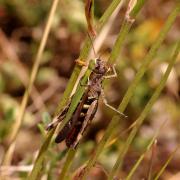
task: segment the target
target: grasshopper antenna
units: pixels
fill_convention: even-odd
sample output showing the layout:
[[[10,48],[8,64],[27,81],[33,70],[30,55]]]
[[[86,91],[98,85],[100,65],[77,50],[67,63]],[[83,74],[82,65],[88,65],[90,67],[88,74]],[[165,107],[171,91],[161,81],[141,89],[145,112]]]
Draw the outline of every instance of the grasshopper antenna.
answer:
[[[95,50],[91,36],[88,31],[87,34],[90,40],[93,50],[94,56],[97,57],[97,54]],[[101,59],[102,55],[102,52],[98,57],[98,59]]]
[[[96,53],[93,43],[93,41],[88,31],[87,34],[90,40],[90,44],[91,43],[94,55],[96,57],[97,54]]]

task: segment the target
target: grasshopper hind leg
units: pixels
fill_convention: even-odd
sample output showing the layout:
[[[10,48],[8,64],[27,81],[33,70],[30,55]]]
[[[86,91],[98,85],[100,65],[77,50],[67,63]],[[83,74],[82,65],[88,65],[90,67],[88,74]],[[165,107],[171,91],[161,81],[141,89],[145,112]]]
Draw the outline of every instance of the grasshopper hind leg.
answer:
[[[55,128],[55,126],[56,128],[58,124],[64,119],[69,108],[70,104],[71,101],[69,100],[67,104],[58,115],[54,118],[52,122],[47,125],[46,130],[49,131]]]
[[[55,143],[59,143],[63,141],[67,136],[71,130],[71,124],[69,121],[64,127],[58,134],[55,139]]]

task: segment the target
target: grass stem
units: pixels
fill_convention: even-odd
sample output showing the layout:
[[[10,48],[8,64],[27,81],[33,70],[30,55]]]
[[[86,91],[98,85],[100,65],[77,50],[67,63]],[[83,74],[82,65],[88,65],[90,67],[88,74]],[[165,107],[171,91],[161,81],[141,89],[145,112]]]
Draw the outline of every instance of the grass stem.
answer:
[[[133,140],[139,128],[150,111],[152,107],[156,100],[159,96],[164,87],[168,77],[172,69],[177,57],[179,53],[180,47],[180,41],[179,41],[176,46],[173,56],[166,70],[166,71],[159,84],[149,101],[142,112],[137,120],[137,124],[133,129],[127,139],[126,143],[119,153],[117,160],[110,174],[108,179],[111,180],[112,180],[115,175],[116,174],[118,170],[121,166],[123,162],[123,160],[129,148],[129,147]]]
[[[137,85],[141,79],[148,67],[150,63],[153,59],[156,54],[156,53],[162,42],[166,36],[169,30],[172,26],[179,12],[180,8],[180,3],[178,3],[170,14],[165,23],[155,42],[154,43],[149,52],[145,58],[145,59],[134,79],[127,91],[118,109],[120,112],[124,112],[137,86]],[[118,116],[114,116],[107,128],[104,135],[96,148],[96,152],[94,154],[90,159],[87,164],[84,175],[84,179],[93,165],[94,165],[97,159],[102,152],[106,143],[107,143],[116,126],[118,126],[119,121],[119,117]]]

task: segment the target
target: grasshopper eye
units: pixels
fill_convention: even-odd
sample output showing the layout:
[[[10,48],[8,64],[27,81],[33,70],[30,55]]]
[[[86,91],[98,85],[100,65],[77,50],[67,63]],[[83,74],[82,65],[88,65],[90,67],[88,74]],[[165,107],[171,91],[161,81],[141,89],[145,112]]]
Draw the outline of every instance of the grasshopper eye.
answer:
[[[103,60],[101,60],[98,58],[95,59],[96,66],[100,66],[100,65],[102,61]]]
[[[113,69],[110,67],[109,67],[107,68],[107,72],[109,72]]]

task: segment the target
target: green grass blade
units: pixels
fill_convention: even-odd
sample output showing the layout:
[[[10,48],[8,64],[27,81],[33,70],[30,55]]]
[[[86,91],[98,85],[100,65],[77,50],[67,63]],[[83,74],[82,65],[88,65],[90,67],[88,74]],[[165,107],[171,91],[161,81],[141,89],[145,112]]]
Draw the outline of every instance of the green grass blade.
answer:
[[[128,175],[125,179],[126,180],[131,180],[134,173],[144,158],[146,153],[146,152],[142,154],[135,164],[132,168]],[[149,147],[151,147],[153,143],[151,143],[151,146]],[[153,142],[154,142],[154,141],[153,140]]]
[[[147,55],[144,60],[142,65],[139,70],[130,86],[127,91],[118,109],[120,112],[124,112],[131,98],[138,83],[144,74],[150,63],[154,57],[157,51],[157,50],[160,46],[160,45],[166,36],[168,32],[176,18],[179,12],[180,7],[180,3],[179,2],[169,16],[161,31],[158,36],[158,37]],[[86,176],[91,167],[94,165],[97,159],[103,150],[104,147],[110,137],[113,132],[113,131],[118,124],[119,122],[119,116],[114,116],[107,128],[103,137],[96,148],[96,151],[93,156],[88,162],[85,172],[85,175],[83,176]]]
[[[68,151],[66,160],[60,175],[59,178],[59,180],[64,180],[66,176],[67,171],[68,173],[68,169],[69,169],[71,164],[76,152],[77,151],[71,148],[68,150]]]
[[[134,90],[142,77],[147,69],[149,65],[155,56],[157,52],[158,49],[165,38],[168,32],[172,26],[176,18],[179,13],[180,9],[180,4],[178,3],[177,5],[171,13],[167,19],[162,29],[153,45],[145,58],[133,81],[127,91],[119,107],[119,110],[123,112],[127,106],[134,92]]]
[[[159,84],[149,101],[145,107],[141,114],[137,120],[137,124],[133,129],[130,134],[127,140],[125,145],[119,153],[117,160],[110,174],[109,179],[113,179],[118,170],[121,166],[124,158],[127,152],[129,147],[133,140],[139,128],[150,111],[152,107],[156,100],[159,96],[164,87],[168,77],[172,69],[179,52],[180,48],[180,41],[179,41],[176,46],[175,51],[171,60],[166,70],[166,71]]]
[[[103,15],[100,19],[99,22],[99,26],[102,27],[107,21],[107,20],[109,17],[115,10],[122,0],[113,0],[112,2],[107,9]]]
[[[148,151],[148,147],[147,150],[147,151],[143,153],[139,158],[135,164],[132,168],[128,175],[125,179],[126,180],[131,180],[132,177],[134,173],[144,158],[146,153]],[[154,141],[154,138],[153,138],[148,146],[149,146],[149,148],[153,145]]]
[[[119,53],[121,49],[123,43],[131,27],[132,23],[132,21],[130,21],[125,17],[120,31],[116,41],[111,54],[108,61],[109,61],[110,65],[111,64],[115,63],[115,61],[119,55]],[[132,13],[130,13],[131,18],[134,19],[142,8],[145,3],[145,0],[139,0],[135,6],[132,11]]]
[[[45,139],[45,140],[41,148],[37,158],[36,159],[34,166],[28,178],[26,179],[31,180],[36,180],[39,173],[40,173],[42,166],[43,158],[46,152],[47,148],[48,148],[51,141],[51,138],[55,130],[54,128],[53,130],[48,133],[46,138]]]

